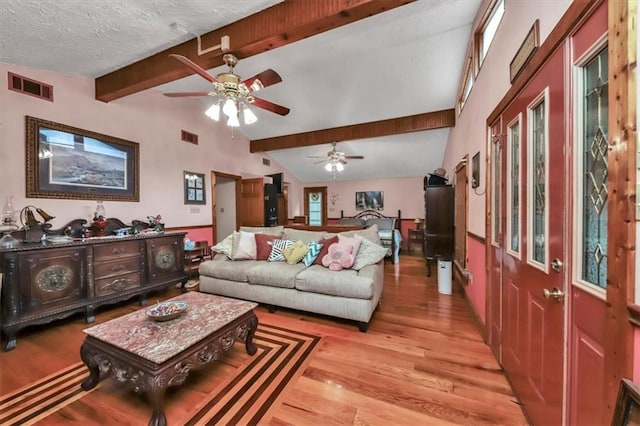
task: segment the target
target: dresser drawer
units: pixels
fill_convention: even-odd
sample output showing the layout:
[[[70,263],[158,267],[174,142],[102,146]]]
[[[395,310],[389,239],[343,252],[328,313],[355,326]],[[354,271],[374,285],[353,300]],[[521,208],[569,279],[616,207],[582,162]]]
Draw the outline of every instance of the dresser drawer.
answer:
[[[94,262],[110,259],[115,259],[125,257],[136,256],[140,256],[140,243],[137,241],[123,241],[121,242],[99,245],[94,246]]]
[[[138,257],[130,257],[117,260],[113,260],[108,262],[98,262],[94,263],[94,279],[98,280],[103,278],[126,274],[140,271],[140,261]]]
[[[99,297],[121,292],[127,290],[141,287],[141,272],[134,272],[128,274],[120,275],[108,278],[99,279],[95,280],[96,297]]]

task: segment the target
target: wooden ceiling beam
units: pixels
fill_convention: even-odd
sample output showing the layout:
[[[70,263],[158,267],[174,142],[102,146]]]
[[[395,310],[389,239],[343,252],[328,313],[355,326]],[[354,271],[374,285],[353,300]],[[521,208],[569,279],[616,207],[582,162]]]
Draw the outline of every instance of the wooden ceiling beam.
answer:
[[[221,36],[229,35],[231,51],[240,59],[293,43],[300,40],[415,1],[415,0],[287,0],[260,12],[200,36],[203,49],[220,44]],[[209,69],[222,65],[222,53],[219,49],[198,57],[197,39],[195,38],[95,79],[95,98],[107,102],[188,76],[192,73],[177,61],[167,55],[176,54],[185,56],[205,69]]]
[[[262,139],[250,141],[250,153],[310,146],[335,142],[357,140],[412,132],[423,131],[455,126],[455,109],[448,109],[439,111],[358,124],[295,134]]]

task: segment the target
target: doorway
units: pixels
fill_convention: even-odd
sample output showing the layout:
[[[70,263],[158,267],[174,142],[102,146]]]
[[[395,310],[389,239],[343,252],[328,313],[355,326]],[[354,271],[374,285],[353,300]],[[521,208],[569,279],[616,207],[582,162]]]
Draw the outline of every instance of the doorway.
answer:
[[[216,244],[236,230],[239,222],[238,217],[240,210],[239,204],[240,200],[238,193],[240,189],[240,183],[241,177],[221,172],[211,171],[212,229],[212,242]]]
[[[327,223],[327,186],[323,187],[304,187],[304,198],[305,202],[304,207],[304,213],[307,218],[307,224],[311,226],[325,226]]]

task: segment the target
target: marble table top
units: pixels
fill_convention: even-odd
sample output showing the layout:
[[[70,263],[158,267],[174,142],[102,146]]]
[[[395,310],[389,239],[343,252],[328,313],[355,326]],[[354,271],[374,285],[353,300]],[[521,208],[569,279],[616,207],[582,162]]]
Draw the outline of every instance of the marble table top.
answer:
[[[158,364],[162,363],[206,337],[217,331],[239,317],[255,308],[257,303],[234,299],[192,291],[167,300],[188,302],[189,306],[186,311],[176,319],[164,322],[157,322],[147,317],[146,312],[149,306],[137,311],[92,327],[82,330],[88,335],[149,360]]]

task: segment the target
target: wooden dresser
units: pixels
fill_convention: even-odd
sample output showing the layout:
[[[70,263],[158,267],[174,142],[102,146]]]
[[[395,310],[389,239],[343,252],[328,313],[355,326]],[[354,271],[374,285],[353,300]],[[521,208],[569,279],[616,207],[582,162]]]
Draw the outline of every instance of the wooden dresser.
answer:
[[[15,247],[0,250],[0,266],[2,274],[1,316],[1,330],[6,341],[4,349],[10,350],[16,347],[16,332],[29,325],[46,323],[79,312],[85,312],[87,323],[93,322],[95,307],[128,299],[139,295],[141,305],[145,305],[148,293],[187,279],[184,269],[184,233],[142,233],[123,237],[96,237],[57,243],[24,243]]]

